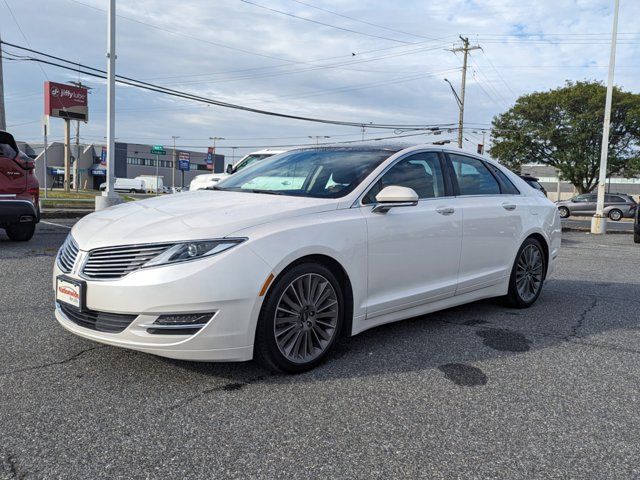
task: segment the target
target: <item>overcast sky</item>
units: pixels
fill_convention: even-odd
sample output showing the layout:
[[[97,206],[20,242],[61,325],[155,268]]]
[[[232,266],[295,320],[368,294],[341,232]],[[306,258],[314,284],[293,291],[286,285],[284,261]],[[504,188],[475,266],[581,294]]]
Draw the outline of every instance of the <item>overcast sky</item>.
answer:
[[[117,0],[117,73],[228,102],[291,114],[365,123],[456,124],[458,109],[445,77],[459,90],[462,56],[449,50],[460,45],[458,34],[466,35],[483,49],[472,51],[467,81],[466,137],[470,148],[482,140],[481,128],[488,128],[494,115],[507,109],[519,95],[560,86],[567,80],[606,80],[613,0],[535,0],[437,1],[257,0],[191,1],[159,0]],[[246,153],[249,146],[316,142],[307,136],[330,136],[333,142],[361,138],[360,129],[287,120],[207,106],[129,87],[117,86],[116,137],[121,141],[171,145],[171,135],[179,135],[178,146],[207,147],[211,136],[225,137],[219,152],[231,157],[231,146],[241,147],[235,155]],[[99,68],[106,67],[106,0],[0,0],[0,32],[2,39]],[[20,139],[40,141],[43,81],[76,81],[79,74],[44,65],[44,72],[33,62],[4,59],[7,128]],[[621,0],[616,84],[635,93],[640,89],[640,1]],[[80,76],[81,81],[91,86],[89,123],[81,127],[82,142],[101,143],[105,134],[106,89],[103,80]],[[62,120],[52,119],[52,138],[62,139]],[[366,130],[366,137],[388,136],[395,133]],[[411,142],[433,141],[431,136],[410,137]],[[444,134],[440,138],[454,138],[456,133]]]

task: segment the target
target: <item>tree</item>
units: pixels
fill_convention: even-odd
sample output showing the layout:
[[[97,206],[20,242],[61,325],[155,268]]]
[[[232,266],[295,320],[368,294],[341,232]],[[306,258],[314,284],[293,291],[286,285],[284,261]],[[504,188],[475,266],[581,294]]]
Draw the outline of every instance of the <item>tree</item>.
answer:
[[[523,163],[532,163],[552,166],[559,171],[562,179],[570,182],[582,193],[589,192],[597,185],[599,169],[606,89],[600,82],[575,82],[567,81],[565,86],[545,92],[537,92],[519,97],[512,108],[493,119],[491,155],[509,168],[518,171]],[[623,91],[614,87],[613,93],[608,158],[608,175],[633,175],[640,172],[640,95]]]

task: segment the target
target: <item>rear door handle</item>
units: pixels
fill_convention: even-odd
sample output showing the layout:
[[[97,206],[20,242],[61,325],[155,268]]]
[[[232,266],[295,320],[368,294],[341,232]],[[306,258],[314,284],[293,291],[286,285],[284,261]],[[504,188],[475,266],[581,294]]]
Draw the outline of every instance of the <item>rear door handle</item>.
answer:
[[[455,211],[455,209],[450,207],[441,207],[436,209],[437,212],[442,215],[450,215],[454,213]]]
[[[503,203],[502,206],[505,210],[512,211],[516,209],[516,205],[514,204],[507,203]]]

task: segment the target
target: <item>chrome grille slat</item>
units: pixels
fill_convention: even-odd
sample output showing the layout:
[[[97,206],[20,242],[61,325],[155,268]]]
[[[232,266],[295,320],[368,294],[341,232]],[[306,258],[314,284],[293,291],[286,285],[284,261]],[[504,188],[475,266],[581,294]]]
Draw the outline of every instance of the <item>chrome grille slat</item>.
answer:
[[[59,267],[62,272],[66,273],[70,273],[72,270],[76,260],[79,252],[79,248],[75,242],[71,235],[69,235],[61,247],[58,254],[57,261]]]
[[[140,268],[146,263],[172,247],[172,243],[163,245],[137,245],[101,248],[90,251],[82,270],[82,274],[85,278],[99,280],[111,280],[120,278]]]

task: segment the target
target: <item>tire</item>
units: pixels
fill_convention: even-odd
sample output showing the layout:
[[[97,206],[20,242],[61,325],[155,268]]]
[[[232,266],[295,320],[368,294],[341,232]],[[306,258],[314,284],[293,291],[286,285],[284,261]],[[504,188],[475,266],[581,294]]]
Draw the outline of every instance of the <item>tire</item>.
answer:
[[[634,241],[636,244],[640,244],[640,233],[634,232]]]
[[[608,216],[610,220],[615,221],[619,221],[623,218],[623,214],[621,210],[617,209],[613,209],[609,211]]]
[[[570,216],[570,212],[568,208],[566,207],[560,206],[562,207],[558,207],[558,211],[560,216],[560,218],[567,218]]]
[[[136,193],[136,190],[135,189],[131,189],[130,188],[129,193],[132,194]]]
[[[6,233],[9,238],[13,241],[27,241],[31,239],[34,235],[36,223],[26,223],[14,224],[6,226]]]
[[[341,286],[332,272],[321,264],[310,262],[293,266],[278,277],[270,289],[262,307],[256,330],[254,357],[258,362],[271,371],[296,374],[307,371],[314,368],[324,360],[333,347],[340,333],[344,320],[344,300]],[[307,301],[307,297],[315,297],[317,301]]]
[[[546,260],[543,249],[539,241],[533,238],[529,238],[520,246],[513,265],[509,282],[508,294],[504,298],[505,303],[509,306],[515,308],[527,308],[533,305],[541,293],[545,277],[546,269]]]

